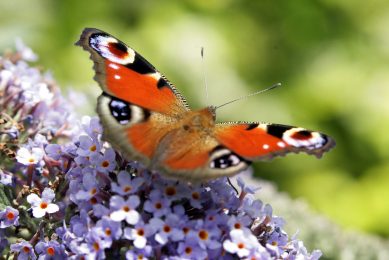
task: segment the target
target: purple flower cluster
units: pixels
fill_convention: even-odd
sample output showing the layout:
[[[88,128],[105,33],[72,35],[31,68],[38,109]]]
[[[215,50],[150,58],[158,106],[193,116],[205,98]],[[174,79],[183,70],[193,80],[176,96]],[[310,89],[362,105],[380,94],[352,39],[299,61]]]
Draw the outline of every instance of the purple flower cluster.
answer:
[[[4,108],[0,120],[1,139],[0,148],[0,166],[3,170],[0,175],[0,253],[7,257],[13,254],[20,259],[103,259],[107,258],[150,259],[319,259],[321,254],[319,250],[309,254],[302,242],[295,237],[289,237],[283,229],[284,220],[272,214],[272,207],[254,198],[255,189],[238,180],[239,192],[224,178],[201,184],[193,184],[167,179],[135,162],[126,161],[106,143],[101,140],[102,129],[97,118],[84,117],[79,124],[74,121],[74,117],[52,82],[48,83],[45,77],[18,57],[12,56],[0,58],[0,105]]]

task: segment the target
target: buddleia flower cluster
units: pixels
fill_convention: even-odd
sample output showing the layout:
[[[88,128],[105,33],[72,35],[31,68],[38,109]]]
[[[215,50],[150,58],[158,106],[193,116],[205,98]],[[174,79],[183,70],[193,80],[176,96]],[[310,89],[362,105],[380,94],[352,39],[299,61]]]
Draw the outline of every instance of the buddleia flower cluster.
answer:
[[[271,206],[253,198],[257,188],[248,186],[239,177],[237,184],[232,185],[226,177],[200,184],[193,184],[165,178],[157,172],[152,172],[137,162],[128,161],[101,139],[103,130],[97,118],[84,117],[80,119],[71,109],[70,104],[61,94],[52,78],[27,63],[35,57],[31,50],[19,43],[17,53],[5,53],[0,60],[0,254],[7,259],[194,259],[318,259],[322,255],[318,249],[309,254],[301,241],[294,236],[290,236],[283,230],[284,220],[273,214]]]

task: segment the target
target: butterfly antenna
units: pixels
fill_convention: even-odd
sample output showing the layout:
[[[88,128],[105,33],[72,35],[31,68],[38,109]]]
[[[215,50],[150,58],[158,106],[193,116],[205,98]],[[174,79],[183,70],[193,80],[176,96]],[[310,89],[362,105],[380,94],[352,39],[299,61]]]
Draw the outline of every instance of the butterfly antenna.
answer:
[[[202,63],[203,77],[205,89],[206,98],[206,102],[208,105],[209,96],[208,91],[208,87],[206,73],[204,57],[204,47],[201,47],[201,53]]]
[[[230,101],[223,104],[215,107],[215,109],[217,109],[227,105],[243,99],[245,99],[252,96],[268,91],[276,88],[281,86],[281,83],[277,83],[265,89],[249,94]]]

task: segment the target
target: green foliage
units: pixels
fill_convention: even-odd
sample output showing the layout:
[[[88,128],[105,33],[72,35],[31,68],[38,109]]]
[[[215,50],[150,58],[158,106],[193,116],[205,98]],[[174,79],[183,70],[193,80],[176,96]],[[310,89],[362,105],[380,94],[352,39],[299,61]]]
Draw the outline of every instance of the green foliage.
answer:
[[[40,63],[53,70],[61,85],[79,89],[91,96],[88,106],[94,106],[96,94],[99,90],[92,78],[93,74],[89,61],[81,50],[73,46],[83,27],[97,27],[109,32],[128,43],[142,54],[173,81],[187,98],[192,107],[196,108],[209,104],[218,104],[282,81],[283,87],[274,91],[222,109],[218,115],[220,120],[264,121],[302,126],[322,131],[334,137],[338,146],[320,160],[302,155],[277,159],[270,163],[255,163],[259,177],[271,180],[294,197],[302,196],[316,209],[347,228],[362,230],[389,237],[388,175],[389,137],[387,130],[389,126],[388,84],[389,36],[389,3],[383,0],[356,3],[352,1],[251,1],[215,0],[117,1],[45,1],[3,1],[0,6],[2,13],[0,31],[1,35],[0,48],[12,46],[13,38],[22,37],[41,57]],[[205,67],[211,100],[205,100],[200,52],[201,45],[205,47]]]
[[[9,198],[10,191],[10,187],[9,186],[5,186],[2,184],[0,184],[0,211],[5,209],[7,205],[8,206],[11,205]]]

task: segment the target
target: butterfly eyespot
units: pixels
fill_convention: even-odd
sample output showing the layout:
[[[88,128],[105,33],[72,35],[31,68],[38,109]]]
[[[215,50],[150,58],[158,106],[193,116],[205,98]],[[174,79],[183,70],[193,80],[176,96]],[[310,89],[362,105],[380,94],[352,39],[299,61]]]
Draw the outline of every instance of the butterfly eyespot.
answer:
[[[123,125],[128,123],[131,119],[132,114],[130,109],[129,104],[122,101],[117,100],[113,99],[109,104],[109,107],[112,115],[118,122],[118,123]]]
[[[238,165],[241,161],[238,156],[237,156],[233,154],[228,154],[230,155],[225,155],[216,159],[211,162],[210,167],[212,168],[216,168],[223,169]]]
[[[125,101],[113,97],[109,97],[112,98],[108,104],[109,110],[111,114],[119,124],[124,125],[136,123],[141,122],[147,120],[151,113],[147,110],[135,105],[133,105]]]
[[[133,63],[135,59],[135,53],[132,49],[127,47],[126,45],[114,38],[106,34],[102,33],[98,33],[90,36],[89,45],[103,57],[113,62],[124,65]]]
[[[108,48],[111,53],[118,57],[124,57],[128,55],[128,50],[126,46],[123,43],[119,42],[111,42],[108,44]]]
[[[309,131],[305,130],[301,130],[301,131],[294,132],[290,137],[294,139],[302,140],[306,140],[311,138],[312,137],[312,133]]]
[[[215,169],[224,169],[232,167],[239,165],[242,161],[242,159],[238,156],[227,149],[221,149],[223,150],[218,150],[213,153],[213,159],[210,163],[210,168]]]
[[[307,130],[303,128],[292,128],[286,131],[285,131],[283,135],[283,139],[286,143],[295,147],[304,147],[309,150],[318,149],[324,146],[328,143],[328,140],[325,135],[323,135],[317,132],[312,132]]]

